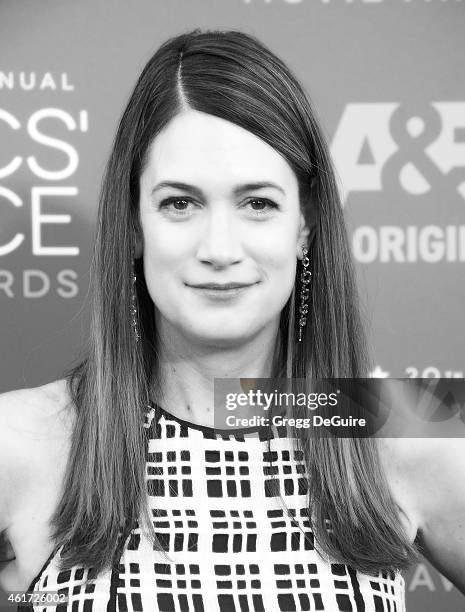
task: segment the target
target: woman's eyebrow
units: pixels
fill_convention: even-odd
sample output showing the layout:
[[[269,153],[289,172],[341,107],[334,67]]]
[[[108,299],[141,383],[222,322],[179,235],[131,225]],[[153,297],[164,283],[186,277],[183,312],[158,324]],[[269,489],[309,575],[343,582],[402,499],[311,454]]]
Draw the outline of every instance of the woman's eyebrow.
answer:
[[[204,198],[204,194],[201,189],[193,185],[187,183],[176,181],[163,181],[159,183],[152,189],[151,194],[152,195],[158,190],[167,187],[175,188],[180,190],[187,191],[199,198]],[[265,181],[260,182],[246,183],[238,186],[233,189],[233,195],[240,195],[245,192],[258,189],[271,188],[275,189],[286,195],[284,189],[276,183]]]

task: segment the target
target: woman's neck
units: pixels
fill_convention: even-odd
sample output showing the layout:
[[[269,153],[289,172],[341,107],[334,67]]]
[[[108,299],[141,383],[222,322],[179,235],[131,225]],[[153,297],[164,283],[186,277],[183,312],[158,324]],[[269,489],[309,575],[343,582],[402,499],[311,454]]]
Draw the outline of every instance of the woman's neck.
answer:
[[[189,341],[186,337],[162,325],[158,332],[158,371],[155,377],[156,383],[152,393],[153,399],[166,410],[179,418],[201,425],[210,427],[214,427],[214,378],[266,378],[272,376],[274,355],[278,338],[278,329],[264,329],[253,338],[244,343],[226,347],[222,347]]]

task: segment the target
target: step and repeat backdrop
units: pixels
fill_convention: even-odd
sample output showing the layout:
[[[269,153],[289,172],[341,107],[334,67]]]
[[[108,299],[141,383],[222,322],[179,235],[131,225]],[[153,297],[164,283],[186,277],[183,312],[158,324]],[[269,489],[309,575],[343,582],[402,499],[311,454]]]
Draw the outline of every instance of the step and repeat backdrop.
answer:
[[[33,386],[54,380],[78,358],[87,333],[89,264],[101,176],[120,114],[142,66],[167,37],[195,27],[245,30],[261,39],[290,65],[308,91],[329,141],[340,183],[366,321],[375,360],[374,377],[465,377],[465,98],[464,59],[465,0],[155,0],[80,0],[1,0],[0,7],[0,337],[1,354],[0,391]],[[465,598],[425,561],[406,574],[408,612],[464,611]]]

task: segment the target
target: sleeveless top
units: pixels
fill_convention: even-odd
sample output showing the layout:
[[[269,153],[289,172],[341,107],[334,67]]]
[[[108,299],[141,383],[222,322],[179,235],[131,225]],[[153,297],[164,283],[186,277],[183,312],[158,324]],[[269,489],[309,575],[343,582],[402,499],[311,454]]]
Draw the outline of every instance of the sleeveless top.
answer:
[[[259,428],[243,430],[220,430],[183,421],[155,404],[155,416],[148,430],[148,448],[146,475],[149,508],[159,541],[171,560],[155,549],[137,521],[132,531],[122,532],[113,567],[89,581],[89,568],[81,567],[61,571],[57,565],[62,547],[55,549],[29,587],[29,591],[57,591],[66,595],[68,604],[34,605],[34,612],[66,611],[77,612],[258,612],[304,611],[405,612],[405,581],[400,571],[381,571],[376,575],[368,575],[319,555],[309,525],[306,502],[307,483],[305,463],[301,452],[296,450],[284,427]],[[283,507],[277,490],[269,485],[274,479],[285,503]]]

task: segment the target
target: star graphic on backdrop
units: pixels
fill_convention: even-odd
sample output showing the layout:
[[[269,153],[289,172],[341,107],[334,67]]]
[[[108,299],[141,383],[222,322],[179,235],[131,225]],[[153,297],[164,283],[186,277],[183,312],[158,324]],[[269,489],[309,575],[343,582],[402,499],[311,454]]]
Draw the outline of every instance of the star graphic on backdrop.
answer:
[[[384,371],[380,365],[376,365],[376,367],[369,373],[369,377],[378,378],[388,378],[390,373],[388,371]]]

